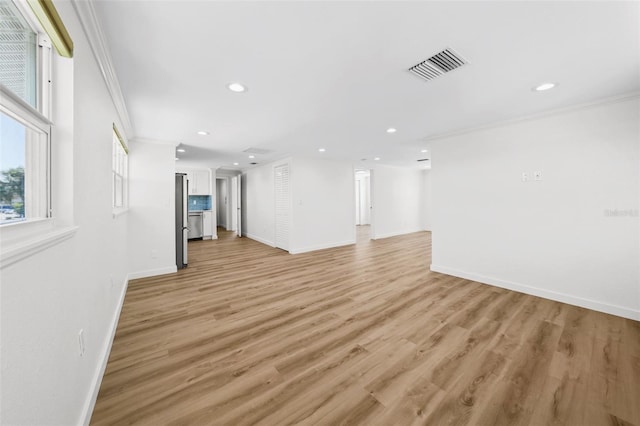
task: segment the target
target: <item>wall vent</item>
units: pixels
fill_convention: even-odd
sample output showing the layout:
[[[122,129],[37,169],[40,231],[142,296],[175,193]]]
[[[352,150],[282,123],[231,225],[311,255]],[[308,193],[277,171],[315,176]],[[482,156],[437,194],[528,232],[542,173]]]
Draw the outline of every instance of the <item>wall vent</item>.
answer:
[[[456,69],[468,63],[464,58],[451,49],[448,48],[411,67],[408,71],[421,78],[427,80],[431,80]]]

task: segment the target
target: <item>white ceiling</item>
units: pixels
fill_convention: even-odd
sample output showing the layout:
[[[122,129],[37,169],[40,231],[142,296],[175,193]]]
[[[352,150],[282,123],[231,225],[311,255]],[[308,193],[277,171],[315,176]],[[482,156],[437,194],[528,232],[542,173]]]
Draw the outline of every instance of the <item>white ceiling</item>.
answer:
[[[183,166],[231,167],[237,161],[243,169],[252,161],[262,162],[294,154],[354,160],[381,158],[380,163],[417,167],[429,137],[640,90],[640,10],[638,2],[363,2],[250,2],[176,1],[95,1],[96,10],[103,27],[137,138],[178,142],[188,151],[179,155]],[[470,64],[429,82],[416,78],[406,70],[447,47],[457,50]],[[242,151],[252,147],[274,151],[250,161]],[[556,89],[545,92],[532,92],[532,87],[547,81],[559,83]],[[225,85],[238,81],[250,89],[240,94],[229,91]],[[199,129],[211,132],[207,137],[195,134]],[[386,134],[387,127],[397,127],[397,133]]]

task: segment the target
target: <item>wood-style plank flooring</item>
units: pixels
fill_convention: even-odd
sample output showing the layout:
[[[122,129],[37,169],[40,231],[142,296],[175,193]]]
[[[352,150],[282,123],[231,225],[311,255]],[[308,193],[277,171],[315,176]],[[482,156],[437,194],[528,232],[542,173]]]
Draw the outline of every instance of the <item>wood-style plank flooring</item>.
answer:
[[[295,255],[219,230],[220,240],[190,242],[190,265],[176,274],[130,282],[113,347],[92,419],[92,424],[215,425],[359,424],[366,425],[640,425],[640,323],[429,271],[431,234],[425,232],[375,241],[362,238],[357,245]]]

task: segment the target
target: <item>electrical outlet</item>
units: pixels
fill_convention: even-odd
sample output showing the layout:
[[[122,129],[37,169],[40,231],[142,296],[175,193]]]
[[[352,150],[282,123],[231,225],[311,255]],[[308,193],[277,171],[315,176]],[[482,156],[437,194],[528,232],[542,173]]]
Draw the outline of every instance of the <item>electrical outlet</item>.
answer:
[[[85,351],[84,330],[82,328],[79,332],[78,338],[79,346],[79,355],[82,357],[84,355]]]
[[[157,259],[158,255],[158,250],[154,249],[152,250],[151,251],[151,258],[153,259]]]
[[[522,182],[526,182],[529,181],[529,174],[526,172],[522,172],[521,178]]]
[[[536,181],[541,181],[542,179],[542,171],[534,171],[533,173],[535,182]]]

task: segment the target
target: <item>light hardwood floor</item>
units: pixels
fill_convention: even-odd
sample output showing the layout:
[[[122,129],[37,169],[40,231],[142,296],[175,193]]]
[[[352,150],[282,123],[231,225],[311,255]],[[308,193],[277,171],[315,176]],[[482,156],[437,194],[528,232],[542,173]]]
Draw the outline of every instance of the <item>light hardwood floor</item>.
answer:
[[[640,323],[429,271],[431,234],[424,232],[295,256],[222,231],[220,240],[190,242],[190,267],[175,274],[130,282],[111,355],[92,419],[93,424],[199,425],[289,424],[436,425],[640,425]]]

